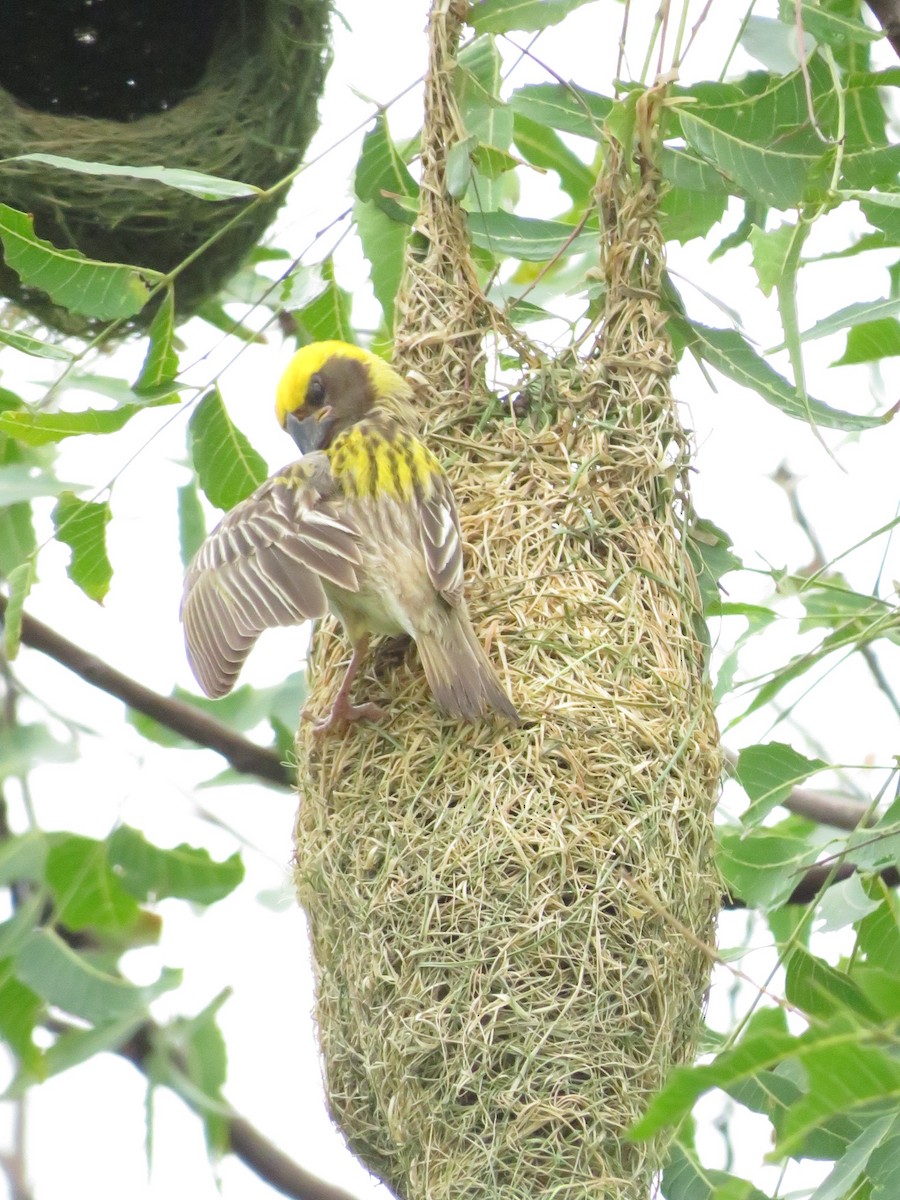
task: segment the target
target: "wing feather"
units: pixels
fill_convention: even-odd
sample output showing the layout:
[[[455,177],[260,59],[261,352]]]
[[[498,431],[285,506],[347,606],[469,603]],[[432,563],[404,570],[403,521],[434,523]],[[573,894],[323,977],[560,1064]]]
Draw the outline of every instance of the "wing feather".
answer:
[[[463,562],[459,519],[453,494],[446,477],[442,474],[433,476],[433,486],[429,494],[418,503],[422,544],[429,576],[435,588],[449,604],[456,606],[461,602],[464,590]]]
[[[197,680],[208,696],[219,697],[231,690],[250,651],[260,634],[267,628],[295,624],[324,615],[328,606],[323,581],[333,583],[349,591],[358,591],[361,555],[357,531],[332,502],[337,492],[324,455],[315,454],[280,471],[227,514],[201,546],[186,573],[181,612],[188,658]]]

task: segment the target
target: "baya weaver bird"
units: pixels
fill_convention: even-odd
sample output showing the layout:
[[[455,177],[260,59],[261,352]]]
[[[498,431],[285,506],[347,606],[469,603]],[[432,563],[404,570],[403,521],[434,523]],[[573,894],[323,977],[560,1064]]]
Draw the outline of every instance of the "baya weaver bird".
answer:
[[[452,716],[470,720],[494,712],[516,724],[519,718],[474,632],[465,601],[461,541],[456,505],[447,477],[434,455],[418,437],[412,388],[390,365],[367,351],[339,341],[326,341],[301,348],[287,367],[277,390],[276,414],[281,425],[293,438],[304,457],[276,473],[226,515],[200,548],[187,570],[181,611],[189,662],[202,689],[213,698],[230,692],[253,645],[264,630],[320,617],[330,608],[340,620],[352,644],[352,656],[329,713],[315,728],[322,733],[360,718],[377,719],[385,714],[374,703],[352,704],[349,693],[373,634],[413,637],[437,706]]]

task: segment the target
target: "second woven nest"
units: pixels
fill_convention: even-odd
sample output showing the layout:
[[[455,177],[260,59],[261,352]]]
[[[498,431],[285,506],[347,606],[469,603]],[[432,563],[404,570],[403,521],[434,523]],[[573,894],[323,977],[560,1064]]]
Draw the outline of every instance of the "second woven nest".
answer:
[[[124,121],[38,111],[0,89],[0,158],[39,152],[92,162],[185,168],[268,188],[297,167],[316,126],[316,111],[327,65],[329,0],[223,0],[217,35],[207,67],[197,87],[168,110]],[[91,258],[170,271],[214,238],[214,242],[178,278],[175,297],[180,315],[188,315],[223,286],[274,217],[278,201],[263,203],[235,200],[214,203],[147,180],[82,174],[32,162],[0,164],[0,185],[4,203],[34,215],[36,234],[61,248],[74,248]],[[54,305],[42,293],[22,288],[17,275],[0,262],[0,291],[47,324],[71,333],[91,333],[92,323],[72,316]],[[202,18],[188,5],[182,17],[188,23]],[[218,232],[236,215],[238,221],[221,237]]]

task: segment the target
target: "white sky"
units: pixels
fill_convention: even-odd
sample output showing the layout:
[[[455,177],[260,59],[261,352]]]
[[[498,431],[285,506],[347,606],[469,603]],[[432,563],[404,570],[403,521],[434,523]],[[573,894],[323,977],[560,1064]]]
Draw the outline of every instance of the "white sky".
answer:
[[[163,903],[164,943],[129,957],[136,976],[154,978],[162,965],[185,966],[185,986],[173,996],[181,1013],[197,1012],[225,985],[235,990],[219,1017],[231,1050],[227,1094],[238,1110],[305,1167],[366,1198],[384,1194],[351,1157],[324,1112],[311,1019],[313,996],[303,918],[290,898],[289,871],[294,798],[261,788],[190,790],[222,767],[216,755],[153,750],[121,721],[121,705],[71,679],[62,668],[31,654],[16,669],[38,695],[56,694],[60,709],[101,733],[82,740],[83,761],[76,767],[43,768],[34,777],[34,801],[43,825],[105,836],[118,820],[134,824],[163,845],[191,841],[223,858],[235,848],[234,829],[247,844],[247,880],[238,893],[198,918],[174,901]],[[802,481],[801,499],[831,555],[893,517],[897,500],[897,424],[858,439],[828,438],[842,466],[830,460],[808,429],[719,379],[717,396],[687,361],[675,387],[697,442],[695,497],[699,511],[728,530],[748,564],[803,566],[811,555],[790,519],[784,494],[768,477],[784,461]],[[222,1162],[219,1191],[207,1166],[200,1125],[167,1091],[157,1093],[151,1174],[144,1159],[144,1083],[125,1062],[106,1056],[38,1088],[29,1107],[28,1168],[36,1200],[88,1189],[93,1200],[159,1200],[190,1195],[195,1200],[259,1200],[273,1193],[232,1157]],[[184,416],[178,416],[121,474],[114,489],[109,553],[117,573],[103,609],[89,602],[65,577],[66,552],[52,545],[41,558],[41,581],[29,603],[30,611],[133,677],[166,693],[175,681],[191,687],[177,619],[181,582],[175,550],[174,486],[184,481]],[[352,28],[335,21],[335,60],[321,108],[322,126],[310,154],[326,150],[372,111],[361,95],[383,103],[415,80],[425,59],[425,0],[394,0],[390,7],[348,0],[340,8]],[[855,662],[824,683],[800,714],[836,761],[886,763],[895,747],[894,716]],[[274,331],[267,345],[246,348],[220,379],[230,414],[275,468],[293,453],[272,419],[274,384],[291,350]],[[297,253],[346,205],[361,137],[358,133],[303,176],[270,238]],[[561,74],[599,91],[607,90],[615,67],[618,27],[609,27],[609,4],[590,5],[541,38],[534,51]],[[672,249],[672,269],[741,310],[762,347],[780,341],[774,307],[759,299],[746,248],[709,267],[700,246]],[[173,414],[164,408],[139,416],[119,436],[64,442],[58,463],[61,477],[104,484]],[[857,259],[804,272],[800,294],[802,328],[853,300],[888,294],[887,271]],[[888,360],[879,376],[863,367],[821,372],[844,348],[840,337],[816,344],[809,386],[814,395],[843,408],[872,392],[883,405],[898,398],[897,364]],[[302,641],[295,631],[267,634],[244,677],[258,685],[276,681],[301,660]],[[741,6],[717,3],[689,59],[689,78],[701,78],[731,39]],[[232,358],[235,348],[195,321],[180,332],[189,345],[183,363],[210,351],[191,376],[203,382]],[[32,396],[47,367],[6,351],[4,381]],[[790,725],[769,734],[771,714],[745,723],[728,736],[734,748],[773,736],[808,748]],[[735,1169],[758,1172],[767,1126],[748,1118]],[[847,562],[852,583],[872,588],[885,546],[881,542]],[[132,343],[96,365],[99,372],[134,378],[145,347]],[[360,256],[346,243],[338,254],[340,283],[355,292],[365,274]],[[395,137],[413,133],[421,117],[415,93],[389,114]],[[686,283],[683,289],[693,315],[718,325],[724,320]],[[644,45],[642,29],[659,5],[632,3],[633,45]],[[775,661],[797,649],[789,628],[764,651]],[[722,1027],[727,1022],[727,977],[711,1003],[711,1018]],[[535,64],[522,64],[515,83],[549,79]],[[247,900],[261,892],[282,894],[280,911]],[[762,981],[768,959],[758,952],[745,968]],[[154,1008],[160,1020],[175,1012],[167,995]],[[731,69],[737,75],[755,64],[738,52]],[[8,1144],[7,1114],[0,1106],[0,1148]],[[894,551],[883,577],[900,576]],[[711,1165],[720,1165],[718,1144],[710,1142]],[[758,660],[744,666],[748,675],[763,668]]]

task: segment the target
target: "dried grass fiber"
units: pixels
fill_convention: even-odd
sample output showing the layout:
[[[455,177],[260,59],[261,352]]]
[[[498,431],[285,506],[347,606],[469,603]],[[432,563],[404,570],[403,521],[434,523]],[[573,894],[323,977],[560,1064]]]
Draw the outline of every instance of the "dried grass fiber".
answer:
[[[552,362],[533,378],[525,411],[514,417],[484,390],[479,363],[487,313],[468,261],[461,216],[441,188],[455,20],[439,2],[433,8],[421,229],[431,250],[411,264],[399,318],[397,360],[428,397],[428,439],[449,471],[462,515],[473,615],[526,721],[520,730],[445,720],[435,711],[413,652],[399,666],[378,661],[358,685],[367,698],[388,698],[389,720],[315,743],[305,726],[298,736],[300,803],[296,839],[297,884],[310,924],[318,983],[317,1014],[331,1113],[362,1160],[407,1200],[647,1199],[660,1148],[622,1138],[673,1065],[693,1055],[708,977],[717,888],[710,861],[711,817],[719,769],[716,727],[695,629],[695,589],[684,547],[686,445],[668,388],[673,364],[657,303],[663,248],[654,215],[659,183],[650,157],[654,104],[641,107],[638,167],[612,143],[600,190],[608,300],[596,354]],[[314,708],[331,699],[348,648],[331,626],[316,638],[311,666]]]
[[[0,88],[0,158],[40,151],[88,161],[187,168],[268,188],[298,166],[317,123],[316,108],[327,64],[329,0],[233,0],[203,78],[192,94],[167,111],[127,122],[43,113],[26,107]],[[95,259],[139,265],[167,273],[200,248],[238,213],[241,219],[180,275],[175,294],[180,315],[188,315],[223,286],[275,216],[280,200],[263,203],[240,200],[211,203],[172,188],[135,179],[82,175],[38,163],[0,163],[0,187],[4,203],[34,215],[37,234],[62,248],[74,248]],[[96,323],[68,316],[41,293],[21,288],[17,274],[0,264],[0,292],[50,325],[72,333],[89,333]],[[197,19],[189,5],[185,20]]]

